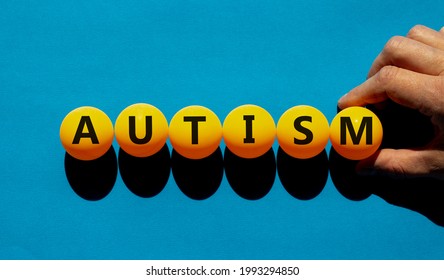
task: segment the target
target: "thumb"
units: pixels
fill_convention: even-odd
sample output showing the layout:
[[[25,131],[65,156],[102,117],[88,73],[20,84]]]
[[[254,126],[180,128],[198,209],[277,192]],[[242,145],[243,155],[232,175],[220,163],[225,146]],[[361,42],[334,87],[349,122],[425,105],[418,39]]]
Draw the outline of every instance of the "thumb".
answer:
[[[444,180],[444,151],[440,150],[422,150],[400,149],[382,149],[370,157],[359,162],[356,167],[357,172],[362,175],[383,174],[391,175],[395,177],[407,178],[414,177],[432,177]]]

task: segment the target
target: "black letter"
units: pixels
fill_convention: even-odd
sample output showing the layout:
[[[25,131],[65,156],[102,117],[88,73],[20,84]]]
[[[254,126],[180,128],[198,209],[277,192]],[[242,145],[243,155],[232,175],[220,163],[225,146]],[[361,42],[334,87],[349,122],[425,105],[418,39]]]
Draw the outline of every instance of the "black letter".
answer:
[[[362,137],[363,132],[367,125],[366,134],[366,144],[371,146],[372,142],[372,117],[363,117],[362,121],[358,130],[358,131],[357,135],[354,129],[353,130],[353,125],[351,121],[350,117],[341,117],[340,122],[340,144],[345,146],[346,142],[346,135],[347,127],[350,132],[350,136],[352,141],[354,145],[358,145],[359,144]]]
[[[151,139],[152,135],[152,116],[146,116],[146,132],[145,137],[141,139],[136,136],[135,120],[136,120],[135,116],[129,116],[129,135],[132,142],[136,144],[144,144],[148,143]]]
[[[255,116],[253,115],[244,115],[243,119],[246,121],[246,136],[243,141],[245,143],[255,143],[255,139],[253,137],[253,127],[252,122],[255,118]]]
[[[92,142],[92,144],[99,144],[99,142],[92,123],[91,120],[90,116],[82,116],[80,120],[79,125],[76,132],[72,144],[79,144],[81,138],[90,138]],[[84,127],[86,124],[88,132],[83,132]]]
[[[305,135],[306,136],[305,139],[300,139],[294,138],[294,144],[303,145],[305,145],[311,143],[313,139],[313,135],[312,131],[302,126],[301,123],[304,121],[312,122],[312,117],[310,116],[301,116],[297,118],[296,118],[294,122],[294,128],[299,132]]]
[[[204,116],[185,116],[184,118],[184,122],[191,122],[192,126],[192,144],[198,144],[198,122],[206,121],[206,117]]]

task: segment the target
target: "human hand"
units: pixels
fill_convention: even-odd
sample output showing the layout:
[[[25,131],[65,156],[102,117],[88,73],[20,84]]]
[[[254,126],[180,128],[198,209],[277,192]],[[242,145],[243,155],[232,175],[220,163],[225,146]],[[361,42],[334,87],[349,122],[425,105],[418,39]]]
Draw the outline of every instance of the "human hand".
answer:
[[[429,118],[436,131],[434,139],[426,146],[420,149],[382,149],[369,158],[358,163],[357,170],[362,173],[380,173],[389,174],[399,177],[431,177],[444,180],[444,26],[439,32],[419,25],[412,28],[405,37],[397,36],[390,39],[372,64],[366,81],[349,92],[338,101],[338,107],[342,109],[352,106],[363,106],[371,104],[377,104],[389,99],[401,105],[418,111]]]

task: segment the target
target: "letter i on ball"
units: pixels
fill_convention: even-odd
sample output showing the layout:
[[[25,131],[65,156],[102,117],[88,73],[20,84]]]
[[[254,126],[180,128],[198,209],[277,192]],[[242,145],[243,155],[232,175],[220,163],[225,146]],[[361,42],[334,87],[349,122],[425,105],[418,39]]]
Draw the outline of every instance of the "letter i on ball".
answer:
[[[238,107],[232,110],[225,118],[223,126],[223,133],[224,141],[228,149],[237,156],[244,158],[256,158],[265,154],[272,146],[276,136],[276,129],[274,121],[271,115],[264,109],[256,105],[247,104]]]

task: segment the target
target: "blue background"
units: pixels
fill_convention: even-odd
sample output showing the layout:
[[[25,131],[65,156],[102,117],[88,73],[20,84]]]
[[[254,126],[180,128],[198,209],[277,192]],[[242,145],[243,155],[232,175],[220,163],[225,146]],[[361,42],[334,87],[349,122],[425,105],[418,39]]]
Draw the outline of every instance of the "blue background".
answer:
[[[0,1],[0,132],[0,258],[61,259],[373,259],[442,259],[444,255],[444,230],[417,212],[394,206],[375,196],[359,202],[350,201],[340,194],[329,179],[322,193],[313,200],[303,201],[294,198],[287,193],[277,178],[269,194],[258,201],[244,200],[232,190],[225,177],[218,191],[206,201],[196,201],[184,196],[171,176],[164,190],[154,198],[145,199],[132,194],[119,176],[112,192],[105,199],[95,202],[86,201],[75,194],[68,183],[64,168],[64,153],[58,134],[61,121],[68,112],[79,106],[90,105],[102,109],[114,121],[122,109],[134,103],[145,102],[157,106],[169,120],[181,108],[194,104],[210,107],[222,121],[233,108],[246,103],[257,104],[267,109],[276,121],[284,111],[294,105],[307,104],[319,108],[331,122],[336,112],[336,101],[343,94],[363,81],[373,60],[391,36],[406,34],[411,27],[419,23],[438,29],[443,25],[444,3],[437,1],[320,1],[138,1],[56,0],[50,1]]]

